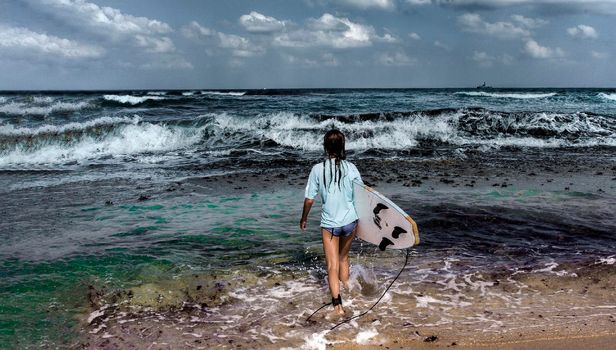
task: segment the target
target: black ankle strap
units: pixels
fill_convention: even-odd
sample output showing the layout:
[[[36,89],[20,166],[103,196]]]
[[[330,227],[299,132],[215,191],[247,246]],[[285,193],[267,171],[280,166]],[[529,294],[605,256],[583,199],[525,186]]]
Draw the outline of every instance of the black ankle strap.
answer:
[[[339,294],[337,298],[332,298],[332,304],[333,306],[342,305],[342,300],[340,295]]]

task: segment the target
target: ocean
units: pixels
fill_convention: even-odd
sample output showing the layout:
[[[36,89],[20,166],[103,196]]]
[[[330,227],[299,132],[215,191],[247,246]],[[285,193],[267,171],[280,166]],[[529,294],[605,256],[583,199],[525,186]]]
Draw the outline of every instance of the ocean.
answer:
[[[574,324],[582,319],[599,327],[614,327],[608,317],[616,308],[614,265],[616,257],[616,89],[307,89],[106,91],[0,91],[0,261],[0,348],[128,347],[130,343],[138,348],[169,343],[208,347],[320,348],[339,343],[375,344],[391,341],[401,329],[420,340],[431,333],[454,339],[459,329],[486,334],[516,333]],[[372,314],[336,334],[326,331],[335,321],[325,312],[308,326],[302,321],[328,298],[316,206],[305,233],[297,229],[309,166],[323,159],[322,135],[333,127],[346,133],[348,158],[357,165],[365,181],[389,197],[418,221],[422,243],[413,249],[408,267]],[[358,240],[352,250],[352,290],[343,295],[349,314],[358,314],[371,305],[404,262],[404,251],[381,251]]]

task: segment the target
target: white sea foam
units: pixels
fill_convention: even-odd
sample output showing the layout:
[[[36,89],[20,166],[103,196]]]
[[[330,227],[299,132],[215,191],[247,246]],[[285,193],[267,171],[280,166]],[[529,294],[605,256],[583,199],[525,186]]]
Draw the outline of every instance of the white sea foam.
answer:
[[[361,331],[356,335],[355,340],[356,343],[364,345],[369,344],[371,339],[375,337],[379,334],[376,330],[376,329],[372,328],[367,330]]]
[[[616,257],[614,256],[609,256],[605,258],[600,258],[597,264],[601,264],[612,265],[616,264]]]
[[[305,116],[299,116],[287,112],[265,115],[253,120],[235,118],[223,113],[215,118],[218,126],[224,129],[252,134],[259,138],[273,140],[280,145],[307,150],[321,150],[321,146],[314,142],[316,135],[333,126],[345,132],[359,134],[347,143],[347,149],[362,150],[373,148],[388,149],[403,149],[415,146],[422,137],[436,138],[445,141],[454,134],[453,125],[448,124],[446,119],[437,120],[426,117],[422,118],[397,120],[393,121],[367,121],[353,124],[343,123],[337,120],[314,121]],[[360,136],[365,131],[369,131],[372,136]]]
[[[182,92],[182,95],[185,96],[193,96],[195,93],[195,91],[189,91],[187,92]]]
[[[165,97],[153,95],[147,96],[143,96],[121,95],[104,95],[103,98],[108,101],[112,101],[124,104],[136,105],[144,102],[150,100],[164,100]]]
[[[105,314],[105,308],[101,308],[101,309],[91,312],[88,318],[87,323],[89,324],[93,322],[94,320],[95,319]]]
[[[102,117],[83,122],[75,122],[59,125],[44,125],[32,128],[24,127],[16,127],[10,124],[0,125],[0,135],[11,136],[24,136],[22,135],[36,136],[42,134],[57,134],[72,131],[83,130],[94,127],[106,125],[123,124],[136,124],[142,119],[136,115],[132,117]]]
[[[408,149],[416,146],[422,141],[439,142],[457,145],[475,145],[490,148],[506,146],[550,148],[568,146],[616,145],[616,137],[600,116],[589,116],[583,113],[572,114],[542,113],[529,114],[521,118],[517,115],[511,116],[487,111],[470,115],[461,110],[442,113],[434,116],[430,116],[420,113],[394,119],[360,120],[350,123],[335,119],[317,120],[309,116],[283,112],[263,115],[257,118],[240,118],[226,114],[213,115],[213,124],[220,130],[219,135],[228,135],[228,132],[243,134],[256,140],[272,140],[283,146],[312,151],[318,151],[322,147],[313,141],[326,130],[334,127],[343,131],[348,136],[347,149],[357,150],[380,149]],[[533,137],[528,133],[544,130],[551,137]],[[570,135],[581,135],[578,140],[571,140]],[[511,130],[504,134],[501,130]],[[564,138],[559,135],[569,135]]]
[[[151,91],[146,94],[150,95],[159,96],[163,96],[167,94],[167,92],[165,91]]]
[[[554,262],[549,262],[551,263],[546,263],[544,268],[540,269],[535,269],[530,272],[535,273],[542,272],[554,274],[558,276],[564,276],[575,277],[579,276],[575,273],[572,273],[565,270],[555,271],[555,270],[559,265],[558,263]]]
[[[229,96],[241,96],[245,95],[246,92],[230,92],[210,91],[201,91],[201,94],[204,95],[210,95]]]
[[[600,93],[597,95],[601,98],[612,101],[616,101],[616,93]]]
[[[269,295],[279,299],[286,299],[299,294],[307,294],[307,292],[314,292],[314,287],[307,285],[303,282],[295,281],[288,281],[284,284],[273,288],[269,290]]]
[[[52,97],[48,96],[34,96],[32,99],[34,103],[51,103],[55,100]]]
[[[333,343],[329,341],[324,337],[330,330],[327,330],[316,333],[314,333],[304,338],[305,342],[299,349],[306,350],[325,350],[329,344]]]
[[[5,103],[7,100],[7,98],[3,96],[0,96],[0,103]]]
[[[463,95],[475,97],[483,97],[502,98],[525,99],[534,99],[551,97],[557,95],[557,93],[493,93],[481,91],[464,91],[460,92],[456,92],[455,95]]]
[[[440,307],[463,307],[472,305],[472,303],[459,300],[459,296],[449,296],[454,300],[450,301],[437,299],[428,295],[422,296],[416,296],[417,304],[416,304],[418,308],[430,308],[430,304],[436,304],[443,305]],[[440,295],[444,297],[447,297],[447,295]]]
[[[148,123],[129,123],[116,126],[109,132],[102,135],[91,135],[87,133],[81,133],[68,142],[56,143],[52,140],[39,143],[30,148],[20,145],[0,154],[0,166],[17,166],[43,164],[61,164],[69,162],[79,162],[94,158],[107,157],[119,157],[146,152],[164,152],[184,148],[201,140],[202,128],[186,128]],[[42,127],[33,132],[41,132],[47,127]],[[53,130],[53,126],[48,128]]]
[[[47,115],[56,112],[70,112],[85,109],[91,105],[87,102],[83,101],[81,102],[56,102],[52,104],[43,106],[34,106],[19,102],[13,102],[0,106],[0,113],[3,113],[11,115]]]

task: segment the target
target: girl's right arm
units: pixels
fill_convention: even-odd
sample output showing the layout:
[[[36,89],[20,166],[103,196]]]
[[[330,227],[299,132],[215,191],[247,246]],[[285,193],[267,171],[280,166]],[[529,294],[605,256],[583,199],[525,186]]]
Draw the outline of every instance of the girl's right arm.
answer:
[[[305,230],[307,223],[307,218],[312,206],[314,202],[314,199],[305,198],[303,206],[302,216],[300,222],[300,228],[303,232]]]
[[[300,228],[302,231],[305,230],[307,222],[307,218],[311,208],[314,202],[314,199],[318,193],[319,185],[319,178],[315,167],[313,167],[310,173],[305,191],[305,196],[301,219],[300,220]]]

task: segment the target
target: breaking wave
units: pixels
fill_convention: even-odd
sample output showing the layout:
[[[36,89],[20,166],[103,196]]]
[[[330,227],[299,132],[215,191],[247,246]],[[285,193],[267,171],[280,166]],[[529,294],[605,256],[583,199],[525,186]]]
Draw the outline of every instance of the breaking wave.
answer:
[[[228,154],[228,150],[255,149],[280,151],[280,147],[296,150],[320,152],[322,135],[331,128],[338,128],[347,135],[347,149],[361,152],[372,150],[407,150],[415,148],[450,147],[468,147],[486,150],[502,147],[569,147],[616,146],[616,119],[589,113],[502,112],[475,108],[471,109],[443,109],[407,112],[375,113],[351,115],[330,115],[300,114],[288,112],[266,113],[253,117],[224,113],[212,113],[193,118],[163,122],[146,121],[137,116],[129,117],[101,117],[87,121],[34,127],[21,127],[10,123],[0,124],[0,166],[12,166],[22,164],[54,164],[79,163],[94,159],[120,158],[130,155],[156,153],[162,157],[167,152],[183,149],[208,154]]]
[[[0,106],[0,114],[15,115],[21,116],[26,115],[47,115],[59,112],[72,112],[81,110],[90,107],[90,103],[83,101],[81,102],[57,102],[46,105],[35,106],[20,102],[10,102]]]
[[[34,128],[20,128],[5,124],[0,126],[0,166],[30,165],[37,164],[65,164],[100,158],[119,157],[143,153],[165,152],[184,148],[201,140],[202,128],[189,128],[171,125],[143,122],[138,116],[130,118],[104,117],[81,123],[71,123],[60,126],[46,125]]]
[[[48,96],[33,96],[32,99],[34,103],[51,103],[55,100],[52,97]]]
[[[347,148],[353,150],[385,149],[396,150],[408,149],[425,143],[447,144],[456,146],[475,145],[529,147],[565,147],[607,145],[616,145],[616,124],[615,120],[596,115],[582,113],[568,114],[544,113],[513,113],[488,111],[483,109],[444,110],[397,113],[369,114],[350,116],[321,116],[300,115],[284,112],[264,115],[254,119],[239,118],[225,114],[216,116],[215,123],[222,133],[236,133],[245,137],[249,135],[262,142],[271,140],[279,145],[311,151],[321,151],[321,146],[318,141],[326,131],[334,127],[343,131],[348,136]]]
[[[163,100],[166,98],[158,95],[139,96],[127,95],[103,95],[104,100],[109,101],[116,102],[122,104],[137,105],[145,102],[151,100],[155,101],[159,100]]]
[[[557,95],[557,93],[492,93],[481,91],[464,91],[460,92],[456,92],[455,95],[462,95],[476,97],[506,98],[515,99],[533,99],[546,98],[551,97]]]
[[[211,91],[201,91],[201,94],[204,95],[226,96],[242,96],[246,94],[246,92],[229,92]]]
[[[319,151],[323,148],[318,141],[325,132],[333,127],[342,130],[347,136],[347,148],[360,151],[373,149],[396,150],[407,149],[425,144],[438,144],[459,146],[472,145],[531,147],[565,147],[607,145],[616,145],[616,124],[614,120],[597,115],[582,113],[567,114],[522,112],[518,113],[497,112],[480,109],[441,110],[400,113],[369,114],[345,116],[302,115],[285,112],[263,115],[254,119],[240,118],[227,114],[216,115],[212,122],[217,127],[209,132],[211,137],[228,137],[243,141],[252,140],[260,143],[271,141],[282,146],[311,151]]]
[[[597,95],[601,98],[606,99],[604,100],[616,101],[616,93],[600,93]]]

